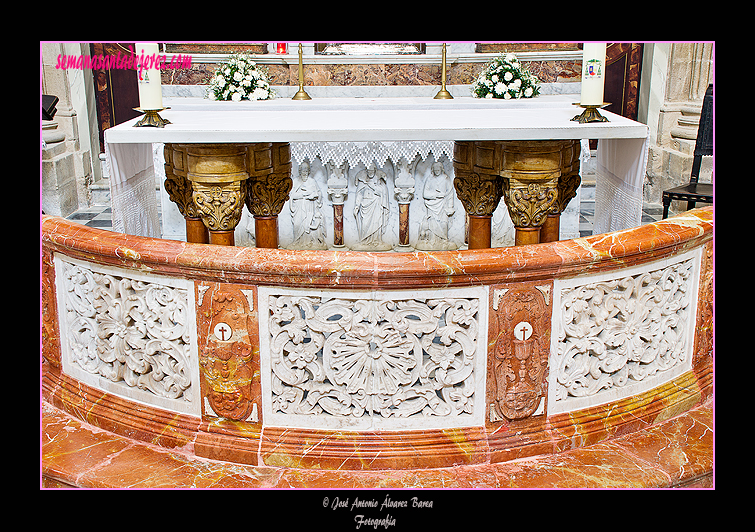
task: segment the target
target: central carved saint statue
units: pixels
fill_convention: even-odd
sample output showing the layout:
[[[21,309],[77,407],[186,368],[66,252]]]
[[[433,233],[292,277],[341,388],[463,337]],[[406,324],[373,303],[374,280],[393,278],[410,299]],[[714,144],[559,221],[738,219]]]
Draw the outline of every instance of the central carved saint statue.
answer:
[[[358,242],[354,249],[377,251],[390,250],[391,246],[383,241],[382,234],[388,225],[389,209],[389,191],[387,185],[387,177],[385,172],[377,169],[375,164],[371,163],[366,169],[356,173],[356,194],[354,212],[358,236]]]

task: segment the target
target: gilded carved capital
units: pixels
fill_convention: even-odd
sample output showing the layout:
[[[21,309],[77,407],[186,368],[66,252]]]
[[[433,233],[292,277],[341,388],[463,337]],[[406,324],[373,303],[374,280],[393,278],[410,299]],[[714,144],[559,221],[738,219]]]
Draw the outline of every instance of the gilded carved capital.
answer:
[[[543,182],[523,182],[509,178],[504,178],[504,196],[507,207],[514,226],[519,227],[537,227],[541,226],[552,207],[556,204],[559,193],[557,180],[553,179]]]
[[[495,175],[476,174],[476,173],[461,175],[457,173],[453,183],[458,197],[465,209],[467,215],[488,216],[492,216],[502,196],[502,189],[499,176]]]
[[[502,190],[500,176],[503,158],[502,143],[497,141],[456,141],[454,147],[453,163],[455,175],[454,185],[459,199],[462,203],[468,215],[485,216],[491,216],[502,196]]]
[[[558,187],[558,198],[551,208],[551,214],[559,214],[563,212],[569,203],[576,195],[576,193],[581,183],[581,180],[578,169],[577,172],[573,172],[568,174],[564,174],[559,178]]]
[[[246,181],[234,181],[229,183],[217,184],[209,184],[197,182],[192,182],[193,191],[192,198],[198,212],[207,228],[211,231],[232,231],[239,223],[243,209],[246,185]]]
[[[247,187],[246,204],[250,212],[255,216],[278,216],[289,197],[293,184],[291,177],[292,164],[291,159],[290,143],[257,143],[247,146],[247,168],[250,176]]]
[[[552,207],[550,213],[553,214],[559,214],[565,210],[569,202],[574,198],[581,183],[581,178],[579,174],[581,145],[579,140],[568,141],[562,150],[561,175],[559,179],[558,186],[559,193],[558,198]]]
[[[558,207],[559,189],[559,182],[562,172],[563,151],[571,145],[572,141],[507,141],[503,143],[503,168],[501,172],[505,202],[514,225],[520,228],[533,228],[542,226],[548,214]]]
[[[247,192],[245,201],[250,212],[255,216],[275,216],[280,213],[285,203],[289,198],[289,192],[291,191],[293,182],[289,174],[271,174],[264,176],[253,177],[248,180]]]
[[[186,177],[186,169],[185,152],[181,146],[173,144],[165,144],[164,149],[165,167],[165,178],[164,187],[171,201],[176,204],[181,214],[186,218],[198,218],[199,215],[192,199],[192,191],[191,184]]]

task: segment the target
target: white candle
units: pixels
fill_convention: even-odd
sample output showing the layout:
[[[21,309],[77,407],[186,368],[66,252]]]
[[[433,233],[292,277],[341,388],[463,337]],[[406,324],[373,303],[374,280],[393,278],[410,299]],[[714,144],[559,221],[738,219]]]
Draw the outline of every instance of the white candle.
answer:
[[[135,43],[135,51],[137,63],[138,88],[140,107],[143,110],[163,109],[162,100],[162,92],[160,75],[160,71],[157,67],[158,63],[159,48],[157,43]]]
[[[581,83],[581,105],[603,105],[606,47],[606,43],[584,43],[583,52],[583,59]]]

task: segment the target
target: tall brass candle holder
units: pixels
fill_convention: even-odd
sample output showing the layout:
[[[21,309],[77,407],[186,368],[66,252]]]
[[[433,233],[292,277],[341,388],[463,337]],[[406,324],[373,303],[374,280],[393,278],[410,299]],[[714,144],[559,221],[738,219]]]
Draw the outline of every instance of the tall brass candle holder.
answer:
[[[604,103],[600,105],[584,105],[576,102],[572,105],[577,105],[585,109],[580,115],[578,115],[572,118],[571,121],[576,121],[581,124],[595,122],[610,122],[607,118],[600,114],[598,110],[607,106],[611,103]]]
[[[442,81],[442,86],[440,91],[436,95],[433,99],[453,99],[453,97],[446,89],[446,43],[443,43],[442,48],[442,76],[441,74]]]
[[[163,118],[159,115],[159,112],[170,108],[169,107],[158,109],[143,110],[139,107],[133,108],[135,111],[144,113],[144,116],[139,121],[134,124],[134,127],[157,127],[162,128],[167,124],[172,123],[168,120]]]
[[[303,67],[303,58],[302,60],[303,52],[302,45],[300,42],[298,47],[299,63],[298,67],[299,81],[299,89],[297,93],[293,96],[292,100],[310,100],[311,98],[306,92],[303,87],[304,82]]]

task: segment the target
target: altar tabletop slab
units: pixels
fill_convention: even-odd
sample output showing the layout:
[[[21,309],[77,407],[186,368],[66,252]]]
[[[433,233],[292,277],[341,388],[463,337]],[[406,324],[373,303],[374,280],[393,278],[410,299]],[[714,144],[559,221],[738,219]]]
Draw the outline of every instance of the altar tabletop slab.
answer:
[[[416,141],[607,139],[647,138],[647,125],[602,110],[610,122],[581,124],[570,120],[582,110],[573,104],[574,97],[554,95],[527,100],[484,100],[473,98],[460,98],[452,100],[437,100],[425,98],[338,98],[297,101],[285,99],[253,102],[219,102],[197,99],[166,99],[165,105],[172,108],[161,111],[160,116],[172,122],[163,128],[133,127],[139,117],[109,129],[105,132],[107,143],[194,143],[317,142]]]

